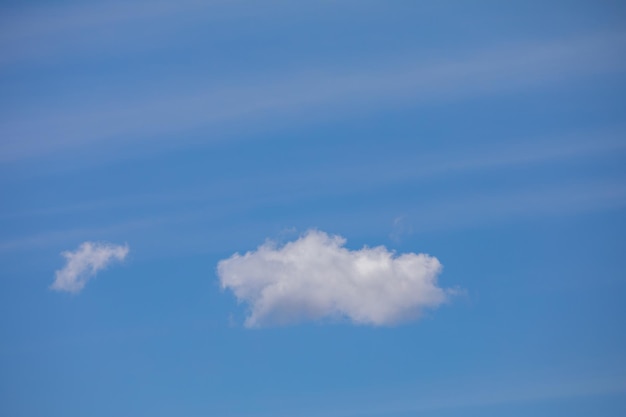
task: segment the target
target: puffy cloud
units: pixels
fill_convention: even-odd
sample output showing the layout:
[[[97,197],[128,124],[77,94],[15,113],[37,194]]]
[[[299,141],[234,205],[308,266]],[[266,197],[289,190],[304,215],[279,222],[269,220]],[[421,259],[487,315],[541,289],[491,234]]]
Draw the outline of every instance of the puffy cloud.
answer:
[[[247,303],[251,309],[244,325],[251,327],[292,324],[304,321],[326,319],[347,319],[356,324],[377,325],[390,325],[418,318],[424,309],[435,308],[445,302],[454,291],[439,288],[436,280],[443,267],[436,258],[425,254],[408,253],[397,255],[383,246],[350,250],[344,247],[346,240],[340,236],[331,236],[321,231],[311,230],[298,239],[281,246],[269,241],[244,255],[236,254],[218,263],[217,270],[222,287],[232,290],[238,300]]]
[[[105,243],[83,242],[76,251],[66,251],[61,254],[66,258],[67,262],[64,268],[56,272],[55,280],[50,288],[59,291],[65,291],[73,293],[78,293],[83,289],[89,279],[93,277],[101,270],[105,268],[112,262],[125,260],[130,248],[126,245],[122,246]]]

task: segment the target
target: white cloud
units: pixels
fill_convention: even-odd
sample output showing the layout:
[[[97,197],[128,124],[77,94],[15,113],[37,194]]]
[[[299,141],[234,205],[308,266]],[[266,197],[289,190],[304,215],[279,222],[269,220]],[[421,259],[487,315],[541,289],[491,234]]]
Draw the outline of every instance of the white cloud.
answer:
[[[56,271],[55,281],[50,288],[59,291],[65,291],[73,293],[78,293],[83,289],[89,279],[93,277],[101,270],[107,267],[111,262],[124,260],[129,251],[128,245],[116,245],[105,243],[83,242],[76,251],[66,251],[61,254],[66,258],[67,262],[63,269]]]
[[[424,254],[409,253],[398,255],[382,246],[357,250],[350,250],[344,247],[346,240],[340,236],[331,236],[321,231],[311,230],[298,239],[279,247],[274,242],[268,241],[257,249],[244,255],[236,254],[218,263],[217,271],[222,287],[233,291],[237,299],[250,305],[250,313],[245,322],[247,327],[291,324],[311,320],[346,318],[356,324],[379,325],[390,325],[418,318],[423,309],[439,307],[455,290],[441,289],[437,284],[437,278],[443,267],[435,257]]]

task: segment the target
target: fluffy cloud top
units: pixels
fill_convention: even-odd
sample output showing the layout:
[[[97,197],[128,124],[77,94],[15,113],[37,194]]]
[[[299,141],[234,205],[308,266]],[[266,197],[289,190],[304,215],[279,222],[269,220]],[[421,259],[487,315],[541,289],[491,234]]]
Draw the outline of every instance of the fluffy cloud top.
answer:
[[[452,291],[438,287],[437,278],[443,267],[437,259],[425,254],[406,253],[398,256],[382,246],[357,250],[350,250],[344,247],[346,240],[339,236],[331,236],[321,231],[312,230],[296,240],[279,247],[274,242],[268,242],[244,255],[236,254],[218,263],[217,271],[222,287],[233,291],[237,299],[250,305],[250,313],[245,322],[246,327],[255,327],[290,324],[311,320],[329,318],[348,319],[357,324],[378,325],[390,325],[418,318],[423,309],[437,307],[447,300]]]
[[[101,270],[105,268],[112,262],[124,260],[130,250],[127,245],[122,246],[105,243],[83,242],[76,251],[66,251],[61,254],[66,258],[67,262],[63,269],[56,271],[56,275],[55,280],[51,286],[53,290],[77,293],[83,289],[89,279],[93,277]]]

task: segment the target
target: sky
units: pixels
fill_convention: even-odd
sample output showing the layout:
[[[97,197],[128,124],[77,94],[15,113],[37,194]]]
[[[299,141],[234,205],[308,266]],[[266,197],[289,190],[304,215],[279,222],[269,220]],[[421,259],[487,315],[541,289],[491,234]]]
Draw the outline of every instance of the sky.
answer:
[[[250,1],[40,1],[0,3],[0,416],[293,417],[626,416],[626,6],[620,1],[461,1],[287,0]]]

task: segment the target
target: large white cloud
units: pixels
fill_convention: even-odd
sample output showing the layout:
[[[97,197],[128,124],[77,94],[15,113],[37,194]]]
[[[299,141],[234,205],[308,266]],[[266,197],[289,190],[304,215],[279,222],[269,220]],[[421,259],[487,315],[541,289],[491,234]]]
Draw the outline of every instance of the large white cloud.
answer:
[[[105,243],[83,242],[76,251],[66,251],[61,254],[66,258],[67,262],[63,269],[56,271],[55,280],[50,288],[54,290],[75,293],[80,292],[84,287],[89,279],[93,277],[101,270],[105,268],[112,262],[124,260],[129,251],[128,245],[116,245]]]
[[[311,230],[296,240],[281,246],[269,241],[245,255],[236,254],[218,263],[217,270],[222,287],[232,290],[238,300],[248,304],[251,310],[244,325],[254,327],[291,324],[305,321],[325,319],[347,319],[357,324],[378,325],[390,325],[418,318],[424,309],[439,307],[455,291],[440,288],[436,283],[442,267],[437,258],[424,254],[409,253],[398,255],[382,246],[357,250],[350,250],[344,247],[346,240],[339,236],[331,236],[321,231]]]

